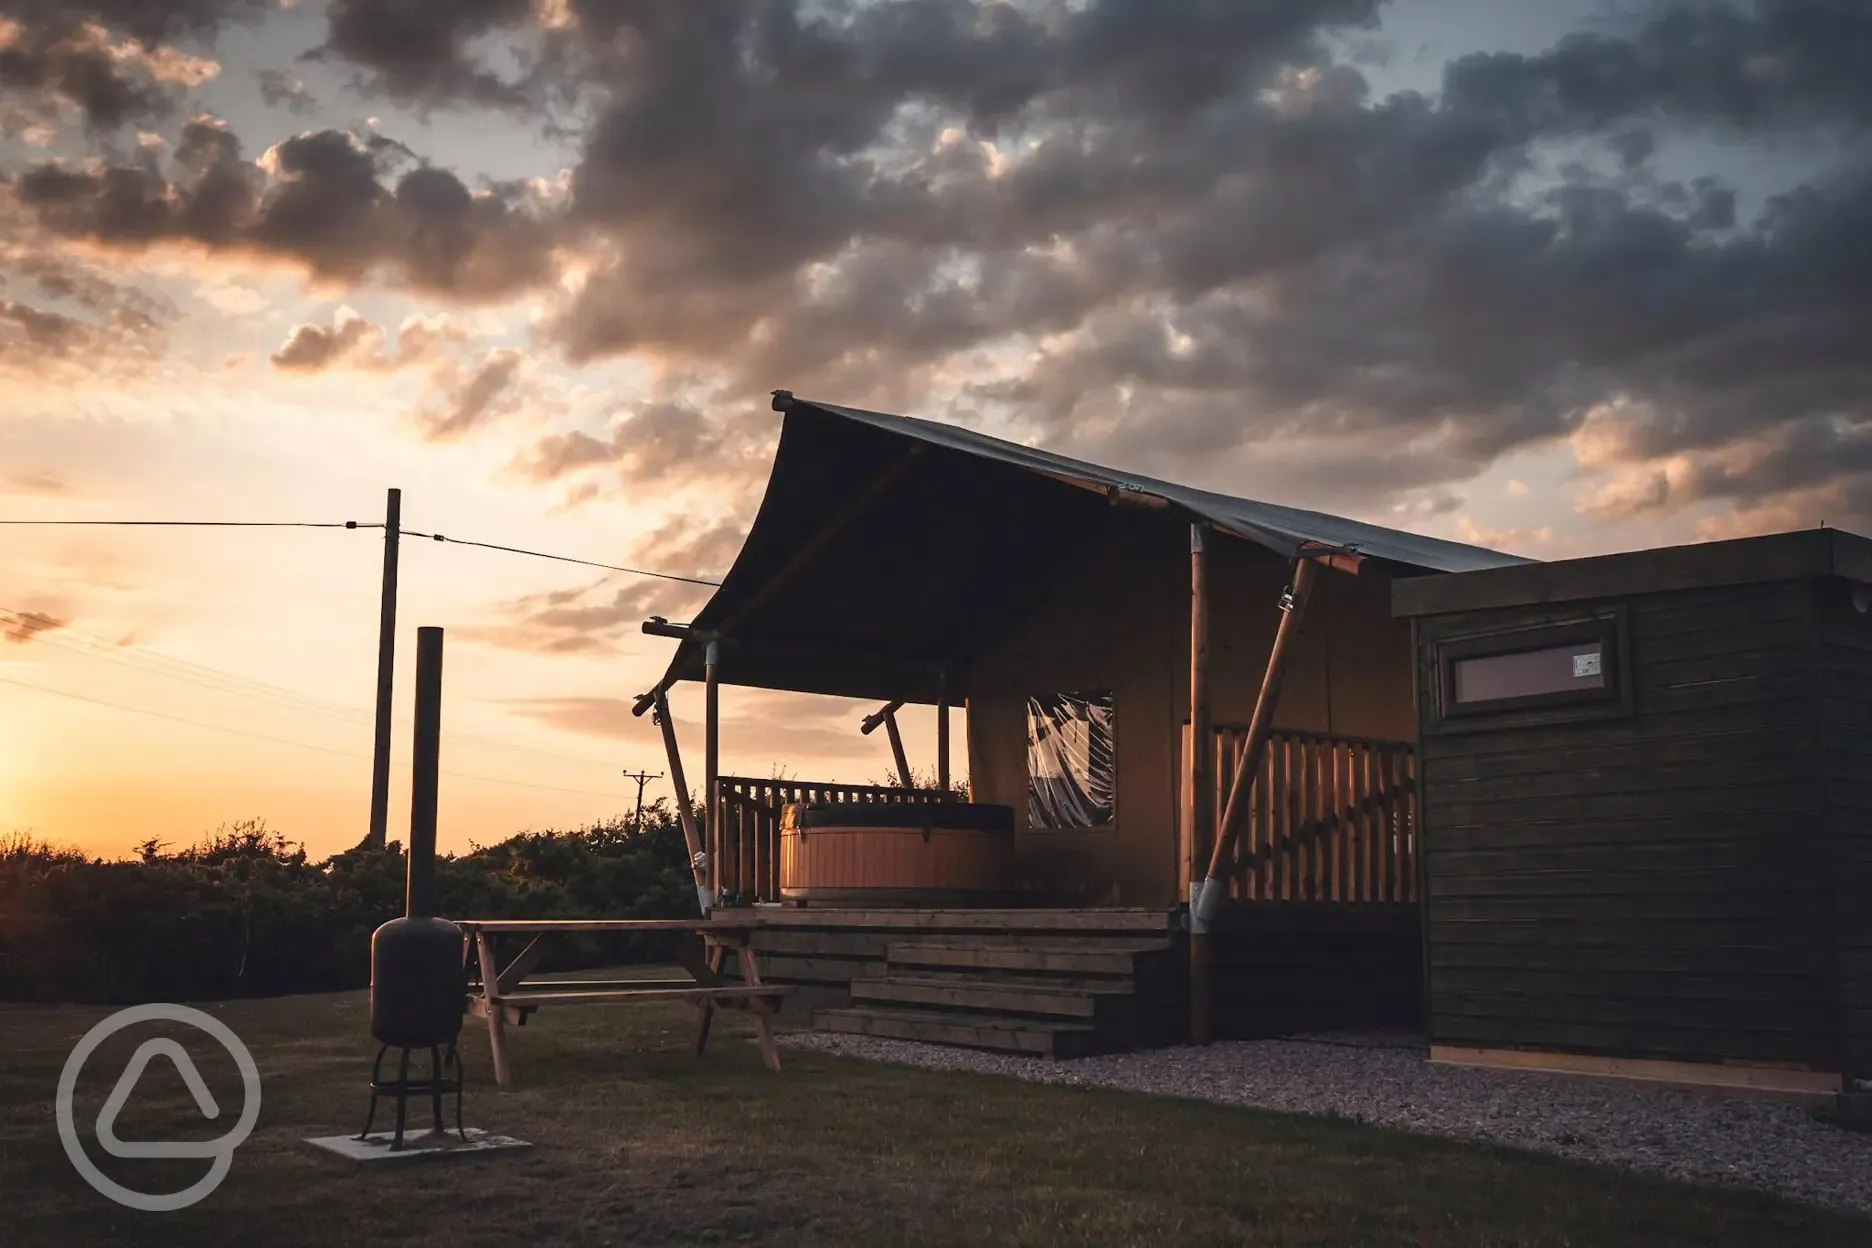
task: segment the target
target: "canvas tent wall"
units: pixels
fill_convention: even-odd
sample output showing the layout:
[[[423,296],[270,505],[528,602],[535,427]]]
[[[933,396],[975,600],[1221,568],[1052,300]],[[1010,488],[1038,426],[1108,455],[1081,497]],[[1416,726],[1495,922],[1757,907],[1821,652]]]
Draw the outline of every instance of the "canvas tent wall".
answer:
[[[1040,604],[969,665],[969,757],[975,798],[1015,806],[1023,862],[1033,877],[1062,885],[1064,902],[1168,906],[1180,896],[1177,825],[1181,803],[1181,753],[1189,712],[1188,532],[1177,520],[1156,515],[1136,517],[1085,551]],[[1414,731],[1408,625],[1391,617],[1386,576],[1326,576],[1304,621],[1275,720],[1277,728],[1409,741]],[[1101,827],[1036,828],[1028,813],[1027,703],[1031,698],[1098,689],[1112,694],[1117,786],[1116,818]],[[1224,540],[1212,549],[1213,719],[1218,725],[1247,723],[1279,618],[1277,602],[1291,570],[1286,560],[1246,541]]]
[[[697,635],[721,635],[719,679],[724,684],[930,704],[943,697],[968,703],[970,772],[979,799],[1010,804],[1027,821],[1027,698],[1109,688],[1116,701],[1116,826],[1071,845],[1032,846],[1039,867],[1103,897],[1157,905],[1176,897],[1177,744],[1188,709],[1189,527],[1197,521],[1226,536],[1218,552],[1216,718],[1247,718],[1277,617],[1274,603],[1295,555],[1311,544],[1356,551],[1374,577],[1329,577],[1281,709],[1282,723],[1408,734],[1407,642],[1385,610],[1385,577],[1511,565],[1523,559],[1317,513],[1225,496],[1087,464],[951,426],[795,399],[780,391],[775,406],[786,414],[767,493],[736,563],[690,625]],[[694,637],[680,644],[664,683],[702,676],[703,644]]]

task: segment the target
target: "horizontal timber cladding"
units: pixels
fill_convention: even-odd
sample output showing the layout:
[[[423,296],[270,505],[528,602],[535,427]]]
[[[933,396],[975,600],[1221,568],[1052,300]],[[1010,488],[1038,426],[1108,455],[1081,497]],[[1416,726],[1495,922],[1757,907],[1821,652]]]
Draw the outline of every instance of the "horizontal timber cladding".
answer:
[[[1416,1029],[1422,1025],[1422,947],[1416,907],[1410,904],[1364,905],[1235,902],[1228,905],[1214,923],[1210,952],[1215,984],[1212,1026],[1218,1039],[1257,1039],[1297,1032],[1359,1027]]]
[[[1872,1006],[1866,962],[1852,961],[1845,994],[1835,928],[1837,835],[1843,823],[1872,828],[1872,623],[1854,630],[1863,646],[1839,645],[1841,677],[1821,677],[1817,636],[1824,598],[1812,581],[1781,581],[1472,611],[1415,620],[1422,799],[1426,997],[1433,1044],[1563,1051],[1631,1057],[1781,1062],[1834,1071],[1850,1047],[1841,1004]],[[1616,650],[1621,700],[1588,717],[1530,708],[1445,723],[1439,713],[1442,642],[1565,624],[1594,617],[1618,619]],[[1826,707],[1848,732],[1838,735],[1821,715]]]
[[[1836,888],[1833,900],[1837,929],[1843,1075],[1849,1079],[1872,1080],[1872,612],[1860,611],[1847,585],[1832,583],[1821,586],[1817,599],[1822,778],[1826,823],[1836,849]]]

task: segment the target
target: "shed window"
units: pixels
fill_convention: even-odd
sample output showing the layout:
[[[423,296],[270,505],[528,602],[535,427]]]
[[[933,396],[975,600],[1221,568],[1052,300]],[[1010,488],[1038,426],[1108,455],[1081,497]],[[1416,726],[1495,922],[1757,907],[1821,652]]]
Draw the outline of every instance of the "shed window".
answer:
[[[1603,645],[1598,639],[1573,644],[1453,660],[1454,701],[1461,706],[1585,690],[1601,690],[1607,687]]]
[[[1041,829],[1095,828],[1112,825],[1115,815],[1114,701],[1109,690],[1030,697],[1027,702],[1029,801],[1029,827]]]
[[[1602,617],[1556,626],[1474,635],[1444,641],[1438,645],[1441,720],[1489,719],[1498,712],[1561,713],[1567,718],[1618,712],[1627,702],[1620,666],[1623,613],[1614,609]]]

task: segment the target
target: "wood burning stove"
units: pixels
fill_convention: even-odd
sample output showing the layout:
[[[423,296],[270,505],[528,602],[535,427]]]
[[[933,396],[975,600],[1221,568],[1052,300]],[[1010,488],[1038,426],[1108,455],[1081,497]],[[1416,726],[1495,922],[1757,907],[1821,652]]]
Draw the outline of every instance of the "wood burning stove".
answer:
[[[456,1132],[466,1141],[461,1121],[462,1069],[457,1046],[466,996],[465,943],[458,926],[435,916],[434,894],[443,630],[427,626],[418,630],[414,756],[410,838],[407,862],[406,915],[380,926],[371,941],[370,1030],[380,1047],[372,1072],[370,1110],[360,1140],[368,1137],[381,1095],[395,1098],[396,1120],[391,1149],[402,1150],[408,1102],[413,1096],[430,1099],[435,1133],[443,1132],[442,1098],[452,1092],[456,1102]],[[411,1079],[411,1052],[429,1049],[430,1071],[428,1078]],[[384,1080],[381,1068],[390,1049],[400,1050],[396,1079]]]

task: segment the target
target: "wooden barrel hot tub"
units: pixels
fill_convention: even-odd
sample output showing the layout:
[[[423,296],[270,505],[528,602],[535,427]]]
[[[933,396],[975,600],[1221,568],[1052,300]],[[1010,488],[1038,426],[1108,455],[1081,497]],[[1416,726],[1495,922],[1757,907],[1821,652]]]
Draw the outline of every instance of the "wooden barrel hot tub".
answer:
[[[783,811],[780,838],[780,896],[785,900],[800,903],[910,905],[987,905],[1009,901],[1014,892],[1014,827],[1011,807],[985,804],[836,803],[787,805]]]

